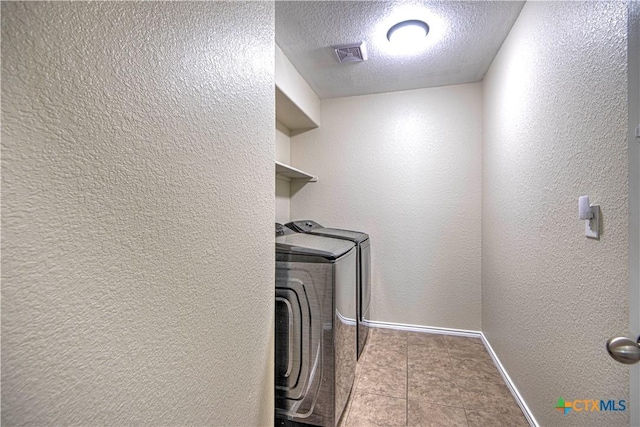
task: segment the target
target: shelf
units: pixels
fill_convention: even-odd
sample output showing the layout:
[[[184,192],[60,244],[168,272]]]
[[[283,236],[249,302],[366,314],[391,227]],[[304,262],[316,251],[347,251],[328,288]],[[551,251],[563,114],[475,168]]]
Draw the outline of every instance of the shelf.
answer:
[[[276,120],[281,123],[289,129],[292,135],[295,135],[318,127],[318,124],[314,121],[297,105],[283,92],[276,86],[275,90],[276,98]]]
[[[309,174],[293,167],[280,162],[276,161],[276,175],[284,176],[290,179],[298,179],[305,180],[311,182],[317,182],[318,178],[315,176]]]
[[[275,88],[276,120],[290,130],[290,136],[294,136],[303,132],[320,127],[320,101],[315,93],[282,51],[276,43],[275,50]]]

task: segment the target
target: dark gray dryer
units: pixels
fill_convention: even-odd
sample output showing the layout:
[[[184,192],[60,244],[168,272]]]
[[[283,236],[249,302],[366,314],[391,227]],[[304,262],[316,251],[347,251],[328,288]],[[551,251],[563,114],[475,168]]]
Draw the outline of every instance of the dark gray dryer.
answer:
[[[370,242],[369,235],[363,232],[354,231],[324,227],[312,220],[300,220],[287,223],[286,226],[298,232],[311,234],[345,240],[351,241],[356,244],[357,252],[357,275],[358,285],[356,289],[357,295],[357,357],[359,358],[365,346],[368,335],[368,322],[370,318],[371,284],[371,279]]]
[[[352,388],[355,376],[356,356],[352,350],[356,337],[356,250],[353,242],[312,235],[296,233],[280,224],[276,224],[275,252],[276,264],[275,300],[276,304],[275,355],[275,425],[297,425],[336,426],[342,415]]]

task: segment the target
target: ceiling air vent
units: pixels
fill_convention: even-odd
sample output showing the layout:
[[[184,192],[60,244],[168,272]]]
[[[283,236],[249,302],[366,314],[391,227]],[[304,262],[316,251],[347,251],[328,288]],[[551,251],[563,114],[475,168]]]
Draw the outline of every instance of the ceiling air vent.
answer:
[[[364,42],[359,42],[361,43],[347,45],[333,46],[335,53],[337,58],[340,63],[359,62],[367,60],[366,46]]]

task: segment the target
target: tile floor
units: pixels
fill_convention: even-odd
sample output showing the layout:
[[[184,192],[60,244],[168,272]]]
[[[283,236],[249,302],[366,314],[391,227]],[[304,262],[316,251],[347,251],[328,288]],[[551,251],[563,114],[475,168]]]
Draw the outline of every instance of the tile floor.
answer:
[[[344,427],[369,426],[474,426],[521,426],[525,427],[529,425],[480,340],[478,339],[376,328],[370,331],[369,340],[357,368],[355,384],[340,425]]]

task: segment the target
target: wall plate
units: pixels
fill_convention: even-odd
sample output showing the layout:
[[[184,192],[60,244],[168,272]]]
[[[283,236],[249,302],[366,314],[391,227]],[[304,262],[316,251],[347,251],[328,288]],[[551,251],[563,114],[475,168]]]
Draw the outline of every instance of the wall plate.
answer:
[[[593,218],[589,220],[585,220],[585,236],[589,238],[599,239],[600,229],[600,205],[595,205],[591,204],[590,207],[593,214]]]

